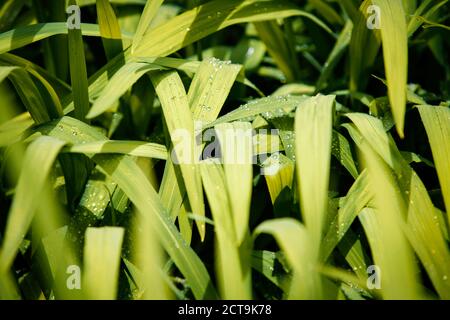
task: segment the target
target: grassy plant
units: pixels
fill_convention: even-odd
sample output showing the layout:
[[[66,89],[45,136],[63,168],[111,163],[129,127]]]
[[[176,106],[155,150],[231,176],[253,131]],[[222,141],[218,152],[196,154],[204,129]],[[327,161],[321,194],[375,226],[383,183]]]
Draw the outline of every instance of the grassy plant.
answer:
[[[411,0],[227,0],[195,1],[173,0],[74,0],[66,1],[0,1],[0,299],[450,299],[450,62],[449,1]],[[71,27],[65,20],[78,11],[66,11],[66,7],[81,8],[80,26]]]

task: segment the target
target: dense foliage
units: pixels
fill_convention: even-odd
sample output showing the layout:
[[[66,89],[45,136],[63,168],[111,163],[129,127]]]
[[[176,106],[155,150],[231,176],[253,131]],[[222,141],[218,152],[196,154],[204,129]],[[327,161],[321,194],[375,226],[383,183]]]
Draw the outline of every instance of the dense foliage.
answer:
[[[442,299],[450,299],[450,4],[445,0],[101,0],[1,0],[0,9],[0,299]]]

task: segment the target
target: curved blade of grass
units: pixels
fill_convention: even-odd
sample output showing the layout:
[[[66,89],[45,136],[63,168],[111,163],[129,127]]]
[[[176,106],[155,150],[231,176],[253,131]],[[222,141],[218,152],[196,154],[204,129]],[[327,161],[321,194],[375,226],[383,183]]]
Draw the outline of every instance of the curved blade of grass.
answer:
[[[292,299],[320,299],[322,295],[321,282],[320,276],[316,270],[317,257],[312,239],[304,226],[294,219],[286,218],[285,219],[269,220],[264,222],[257,227],[254,232],[254,238],[263,233],[271,235],[275,238],[280,248],[284,253],[292,269],[292,278],[288,291],[287,298]]]
[[[373,196],[369,184],[367,173],[365,170],[356,180],[343,200],[341,205],[337,214],[329,226],[323,241],[324,245],[322,247],[322,257],[324,261],[326,260],[336,246],[344,236],[356,217],[369,202]]]
[[[221,61],[215,58],[211,58],[203,61],[193,79],[188,92],[188,98],[190,107],[193,113],[193,117],[195,121],[200,121],[208,123],[216,119],[235,81],[242,70],[242,66]]]
[[[17,69],[12,71],[9,76],[18,94],[26,108],[36,123],[42,123],[50,120],[46,105],[42,96],[35,84],[28,73],[22,69]]]
[[[293,111],[301,102],[305,101],[308,97],[284,96],[277,96],[273,97],[267,97],[254,100],[234,110],[203,127],[206,128],[212,127],[218,124],[240,120],[241,121],[252,121],[254,117],[261,114],[265,116],[265,118],[272,118],[278,116],[276,115],[282,116],[286,115]]]
[[[0,273],[6,272],[11,266],[20,244],[24,237],[29,227],[38,204],[41,190],[53,164],[59,152],[65,143],[58,139],[50,137],[40,137],[29,145],[26,151],[22,169],[20,175],[12,205],[8,215],[8,219],[0,253]]]
[[[63,81],[51,74],[46,70],[30,61],[16,55],[8,53],[4,53],[0,55],[0,60],[1,62],[10,66],[14,66],[21,67],[27,70],[31,74],[36,77],[37,73],[46,80],[57,94],[60,97],[64,96],[71,92],[71,89],[69,85]]]
[[[121,251],[124,233],[124,229],[116,227],[105,227],[101,228],[88,228],[86,232],[84,249],[83,270],[83,287],[86,298],[96,300],[111,300],[115,299],[117,294],[119,270]]]
[[[445,239],[438,222],[437,212],[432,203],[424,185],[418,176],[409,166],[396,147],[392,139],[386,133],[381,121],[368,115],[358,114],[348,114],[359,130],[345,125],[357,145],[364,147],[365,142],[369,144],[371,149],[388,165],[395,174],[395,183],[400,191],[397,195],[391,195],[404,209],[398,212],[404,220],[402,229],[422,262],[434,286],[442,298],[448,297],[450,282],[448,275],[450,271],[450,253],[446,245]],[[433,246],[428,245],[433,242]]]
[[[108,0],[112,3],[120,5],[140,5],[144,6],[147,2],[147,0]],[[96,2],[96,0],[78,0],[78,4],[81,6],[85,6],[94,5]]]
[[[359,214],[359,218],[363,226],[370,245],[375,264],[380,268],[381,291],[384,299],[417,299],[422,296],[418,288],[418,280],[416,277],[417,272],[412,253],[404,239],[402,239],[402,234],[395,222],[389,221],[389,217],[380,212],[387,208],[381,206],[379,210],[375,210],[367,208]],[[397,214],[394,212],[388,212],[388,214]],[[385,184],[382,188],[386,188]],[[388,221],[383,219],[388,218]]]
[[[68,32],[67,24],[60,22],[53,22],[51,23],[44,23],[31,25],[11,30],[0,34],[0,54],[8,52],[55,35],[63,34],[67,34]],[[100,31],[98,25],[94,24],[89,24],[81,23],[81,29],[84,36],[89,36],[100,37]],[[129,35],[124,34],[123,37],[129,38]]]
[[[273,154],[262,164],[265,178],[266,182],[269,192],[271,198],[272,204],[274,204],[279,194],[287,187],[292,189],[292,185],[294,177],[295,162],[289,158],[281,154]]]
[[[82,39],[82,34],[80,29],[73,28],[68,30],[69,61],[71,82],[73,94],[74,108],[74,114],[77,119],[84,121],[89,109],[90,103],[89,105],[88,85],[86,65],[83,40]],[[69,5],[76,5],[76,0],[70,0]]]
[[[313,20],[330,33],[333,32],[313,16],[300,10],[295,6],[285,1],[266,0],[262,2],[258,0],[233,0],[225,2],[217,0],[195,8],[147,32],[140,45],[136,49],[133,56],[138,57],[151,57],[166,56],[215,32],[234,24],[268,20],[296,15],[305,16]],[[131,56],[130,49],[116,57],[92,76],[90,80],[89,96],[94,97],[106,86],[110,75],[115,73]],[[66,111],[71,111],[70,100],[66,105]],[[209,22],[206,26],[197,21]],[[0,37],[0,54],[1,52],[1,34]],[[12,38],[11,33],[7,37]]]
[[[350,20],[347,21],[338,38],[322,69],[320,76],[316,83],[316,92],[323,89],[328,79],[332,74],[335,68],[348,47],[349,46],[353,30],[353,25]]]
[[[160,187],[159,194],[161,201],[164,205],[169,215],[174,222],[179,214],[179,211],[183,201],[183,197],[186,191],[183,183],[179,183],[178,180],[183,178],[178,176],[172,160],[168,157],[165,167],[163,176]],[[178,183],[174,183],[175,180]]]
[[[200,63],[194,63],[182,60],[177,60],[169,58],[157,59],[168,67],[181,68],[188,71],[186,67],[193,65],[190,71],[195,73],[188,92],[188,99],[190,108],[193,114],[193,120],[208,123],[216,119],[233,85],[242,69],[242,66],[233,64],[226,63],[214,58],[206,59]],[[181,206],[181,213],[186,210],[181,205],[186,191],[182,183],[173,183],[177,178],[176,172],[171,161],[167,161],[160,190],[160,195],[163,202],[168,209],[171,217],[175,219],[177,216],[182,220],[179,210]],[[180,225],[184,226],[182,234],[191,238],[187,222]],[[200,154],[205,143],[195,144],[197,154]],[[193,129],[198,130],[198,128]]]
[[[424,0],[416,10],[413,15],[409,21],[408,26],[408,36],[412,36],[417,29],[422,25],[424,21],[422,18],[426,19],[432,16],[443,6],[449,1],[447,0],[443,0],[437,3],[433,0]],[[434,5],[431,8],[430,5]]]
[[[142,40],[145,33],[149,27],[152,21],[156,16],[160,7],[165,0],[153,0],[151,1],[147,1],[145,5],[144,9],[141,15],[132,43],[131,52],[133,53]]]
[[[368,7],[373,4],[371,0],[365,0],[361,5],[357,14],[352,33],[349,50],[350,58],[350,91],[355,92],[362,90],[366,86],[368,77],[366,75],[368,70],[374,63],[380,47],[380,38],[378,30],[370,30],[367,26],[368,16],[367,11]]]
[[[234,224],[236,239],[238,246],[242,243],[247,235],[249,224],[250,207],[252,190],[253,166],[252,127],[250,123],[246,122],[237,122],[230,124],[222,124],[215,126],[221,148],[221,153],[225,175],[227,189],[231,205],[232,218],[231,220]]]
[[[186,244],[173,223],[170,219],[155,190],[136,163],[128,156],[97,155],[92,158],[118,185],[135,205],[144,218],[154,220],[155,230],[164,248],[185,277],[196,299],[212,299],[217,297],[215,290],[212,285],[208,272],[202,262],[193,250]],[[107,140],[107,138],[91,127],[75,119],[68,117],[64,117],[60,120],[39,126],[36,130],[46,135],[54,136],[71,144],[79,144]],[[73,134],[74,130],[77,134]]]
[[[276,21],[263,21],[261,22],[255,22],[254,25],[260,38],[266,46],[267,50],[275,62],[278,67],[283,73],[287,82],[292,82],[299,78],[300,72],[297,61],[297,57],[293,56],[291,51],[288,45],[286,37],[281,28]]]
[[[304,11],[300,10],[293,4],[283,0],[274,1],[270,0],[258,1],[260,0],[230,0],[225,2],[220,0],[216,0],[197,7],[180,15],[157,27],[148,31],[142,39],[141,43],[136,49],[134,53],[137,56],[152,56],[167,55],[201,39],[212,33],[234,24],[285,18],[291,16],[303,16],[313,21],[329,33],[333,34],[329,28],[314,16]],[[159,44],[154,47],[154,43]]]
[[[224,192],[227,188],[226,176],[221,165],[215,162],[211,158],[202,162],[200,165],[202,179],[212,212],[217,240],[216,251],[217,260],[216,264],[219,286],[222,299],[251,299],[250,272],[250,265],[245,265],[245,260],[240,259],[239,245],[233,219],[232,203],[227,192]]]
[[[49,82],[39,73],[33,69],[29,67],[28,72],[35,77],[38,81],[36,84],[44,99],[45,105],[50,118],[55,119],[63,116],[63,111],[61,103],[57,93]]]
[[[0,147],[8,146],[18,142],[21,138],[25,131],[31,127],[34,123],[28,112],[23,114],[4,123],[0,127]]]
[[[93,104],[87,115],[87,119],[91,119],[99,115],[110,108],[125,92],[145,74],[149,71],[161,69],[161,67],[155,65],[137,62],[128,62],[115,73],[102,91],[100,95]]]
[[[300,105],[296,112],[295,126],[296,138],[296,152],[297,174],[302,215],[305,221],[306,226],[310,231],[318,250],[322,234],[323,224],[327,215],[328,201],[328,190],[330,166],[332,131],[332,123],[333,111],[335,100],[335,96],[317,96],[309,99]]]
[[[332,143],[331,149],[332,154],[347,170],[352,176],[355,180],[358,176],[358,171],[352,155],[350,145],[347,139],[337,131],[333,130]]]
[[[149,219],[143,219],[141,214],[137,214],[134,219],[133,232],[136,242],[133,252],[134,259],[141,272],[139,275],[139,280],[133,277],[141,291],[143,291],[142,298],[145,299],[170,299],[171,295],[168,286],[166,282],[165,275],[162,269],[164,265],[164,255],[157,235],[153,232],[154,228],[153,222]]]
[[[443,196],[447,212],[448,222],[450,225],[450,145],[450,109],[445,107],[435,106],[419,106],[418,109],[425,127],[430,144]]]
[[[113,58],[120,53],[123,49],[121,37],[121,32],[119,24],[113,8],[108,0],[97,0],[96,3],[98,22],[101,36],[107,59],[109,60]]]
[[[133,156],[144,157],[166,160],[168,155],[166,147],[162,145],[154,143],[148,143],[137,141],[113,141],[99,141],[74,145],[63,150],[64,151],[73,153],[96,154],[108,154],[112,153],[121,154],[125,154]]]
[[[367,269],[371,259],[367,255],[366,248],[356,233],[351,230],[353,229],[348,229],[345,236],[341,240],[338,245],[339,252],[343,255],[353,271],[360,279],[367,280],[368,276]]]
[[[401,1],[377,0],[373,0],[373,4],[379,6],[381,14],[381,35],[383,46],[383,51],[388,90],[388,94],[396,126],[397,131],[400,137],[404,137],[404,119],[406,106],[406,102],[408,62],[408,44],[407,25],[404,8]]]
[[[151,79],[155,87],[155,90],[161,102],[165,120],[171,137],[172,143],[177,147],[177,140],[181,138],[181,150],[180,145],[174,150],[178,160],[191,207],[194,214],[204,216],[205,212],[200,174],[195,165],[195,153],[194,126],[192,114],[189,108],[188,100],[186,94],[183,84],[177,72],[173,71],[152,74]],[[196,221],[200,234],[202,241],[205,235],[205,225],[203,221],[198,220]]]
[[[277,258],[277,254],[274,252],[264,250],[260,251],[253,250],[252,253],[252,268],[256,270],[265,276],[269,280],[274,284],[280,288],[282,288],[282,280],[278,277],[273,275],[276,264]]]

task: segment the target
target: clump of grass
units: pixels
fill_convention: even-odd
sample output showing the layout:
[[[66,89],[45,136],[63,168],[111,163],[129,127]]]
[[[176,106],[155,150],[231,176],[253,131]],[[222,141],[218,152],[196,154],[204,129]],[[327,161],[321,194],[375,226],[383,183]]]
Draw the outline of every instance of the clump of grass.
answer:
[[[70,1],[60,4],[5,0],[0,9],[0,295],[1,299],[450,299],[450,261],[449,238],[450,212],[450,129],[449,4],[445,1],[364,0],[360,1],[229,0],[195,1]],[[66,5],[82,10],[69,10],[69,16],[81,11],[80,26],[66,24]]]

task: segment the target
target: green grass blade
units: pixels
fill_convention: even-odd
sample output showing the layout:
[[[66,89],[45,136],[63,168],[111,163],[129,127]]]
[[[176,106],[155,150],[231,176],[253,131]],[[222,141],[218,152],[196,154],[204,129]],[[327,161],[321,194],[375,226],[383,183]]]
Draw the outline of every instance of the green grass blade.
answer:
[[[358,176],[358,171],[355,162],[353,158],[352,153],[349,142],[343,135],[336,131],[333,131],[332,144],[332,154],[347,170],[352,176],[355,180]]]
[[[188,95],[189,105],[192,111],[194,120],[208,123],[214,121],[220,113],[221,109],[227,98],[234,83],[237,79],[242,70],[242,66],[221,61],[214,58],[203,60],[197,71],[189,88]]]
[[[401,231],[393,220],[394,218],[386,215],[381,211],[386,210],[386,206],[378,208],[380,210],[367,209],[360,213],[359,218],[363,226],[371,248],[374,259],[374,263],[380,268],[381,291],[384,299],[417,299],[422,296],[417,287],[418,280],[416,277],[417,272],[412,253],[406,243]],[[394,212],[387,212],[387,214],[397,214]],[[385,184],[382,188],[386,188]],[[388,206],[393,203],[391,201]]]
[[[356,217],[372,198],[372,192],[369,185],[367,173],[365,170],[357,179],[340,205],[338,213],[329,226],[323,241],[322,254],[323,259],[326,260],[336,246],[344,236]]]
[[[67,24],[60,22],[54,22],[50,23],[44,23],[31,25],[11,30],[0,34],[0,53],[5,53],[44,39],[56,35],[63,34],[67,34],[68,32]],[[82,32],[84,36],[89,36],[100,37],[100,31],[98,25],[92,24],[86,24],[82,23],[81,26]],[[123,35],[125,38],[129,37],[129,35]]]
[[[280,248],[283,252],[292,269],[292,278],[288,290],[287,298],[292,299],[320,299],[322,295],[321,290],[321,279],[316,269],[317,257],[315,251],[315,244],[313,244],[310,235],[303,225],[294,219],[284,218],[286,219],[271,220],[265,221],[256,228],[254,232],[254,238],[263,233],[272,235],[276,240]]]
[[[36,140],[27,148],[14,199],[8,216],[8,220],[0,254],[0,273],[6,272],[11,266],[20,244],[24,237],[29,227],[36,209],[40,195],[40,191],[43,187],[44,183],[48,176],[51,168],[59,152],[64,145],[64,141],[49,137],[41,137]],[[40,168],[37,170],[37,164]]]
[[[269,192],[271,198],[272,204],[274,204],[279,194],[287,187],[291,190],[293,184],[294,176],[295,162],[289,158],[281,154],[273,154],[262,164],[265,178],[266,182]]]
[[[102,228],[89,228],[86,230],[84,250],[83,273],[83,288],[86,298],[100,300],[111,300],[115,299],[117,294],[119,270],[121,251],[124,233],[124,229],[115,227],[106,227]]]
[[[25,70],[21,69],[16,69],[11,72],[9,76],[18,94],[25,106],[27,110],[30,114],[36,123],[42,123],[50,120],[50,117],[47,111],[47,108],[43,98],[40,92],[30,76]]]
[[[121,36],[121,32],[119,24],[115,13],[113,8],[108,0],[97,0],[96,3],[98,22],[101,36],[107,59],[110,60],[123,51]]]
[[[332,131],[332,121],[335,96],[316,96],[305,101],[297,110],[295,119],[297,175],[302,216],[303,216],[306,226],[310,232],[318,249],[322,237],[323,225],[327,214],[328,202],[328,190],[330,166]]]
[[[353,30],[353,25],[351,21],[347,21],[338,38],[333,49],[329,55],[324,65],[321,73],[319,78],[316,83],[316,92],[324,88],[328,79],[329,79],[338,63],[348,47],[350,43],[351,37]]]
[[[227,185],[227,178],[221,165],[210,159],[200,163],[202,180],[204,184],[206,193],[214,220],[215,230],[217,240],[216,249],[216,265],[218,277],[219,288],[223,299],[251,299],[250,278],[250,265],[245,265],[245,259],[240,260],[240,248],[233,220],[232,201],[225,190],[229,190],[228,186],[232,187],[234,185]],[[251,255],[249,250],[248,255]]]
[[[167,160],[167,150],[165,146],[154,143],[148,143],[137,141],[111,141],[100,141],[75,145],[74,145],[63,150],[64,151],[73,153],[94,154],[125,154],[134,156],[158,159]]]
[[[379,30],[370,30],[367,26],[368,16],[367,11],[368,7],[373,4],[371,0],[365,0],[360,6],[356,19],[352,33],[349,50],[350,60],[350,89],[353,93],[363,89],[367,83],[367,76],[365,76],[374,63],[380,47],[380,41]],[[361,53],[364,49],[364,54]]]
[[[381,34],[383,49],[385,68],[388,90],[388,94],[396,126],[397,132],[401,138],[404,136],[404,121],[406,105],[407,74],[408,70],[407,67],[408,63],[407,24],[403,7],[401,1],[377,0],[373,0],[373,4],[379,6],[381,14]]]
[[[231,205],[232,219],[234,225],[237,244],[241,244],[247,235],[249,226],[250,205],[252,192],[253,165],[252,128],[250,123],[246,122],[235,122],[231,124],[221,124],[214,127],[217,134],[220,145],[227,189]],[[239,188],[235,187],[239,184]]]
[[[265,21],[254,23],[256,29],[260,38],[266,46],[267,50],[274,60],[279,68],[283,73],[287,82],[292,82],[299,78],[300,72],[298,65],[296,62],[297,57],[293,56],[287,43],[287,40],[281,28],[276,21]]]
[[[134,247],[133,256],[137,266],[141,272],[140,279],[133,279],[138,282],[138,285],[142,293],[142,298],[147,300],[158,299],[170,299],[171,297],[167,284],[164,278],[162,269],[164,262],[163,250],[162,249],[157,235],[153,232],[154,228],[153,223],[150,219],[143,219],[142,214],[138,214],[135,218],[134,223],[133,232],[136,239],[136,246]]]
[[[427,133],[433,155],[433,157],[439,179],[448,217],[448,223],[450,224],[450,155],[450,109],[448,108],[436,106],[419,106],[418,108]]]
[[[149,71],[161,69],[161,67],[145,63],[134,62],[127,63],[117,71],[104,88],[92,106],[87,115],[87,119],[91,119],[99,115],[110,108],[125,92],[145,74]]]
[[[272,118],[285,116],[294,110],[301,103],[307,99],[307,97],[285,96],[276,96],[272,97],[267,97],[254,100],[234,110],[212,122],[206,125],[204,128],[212,127],[218,124],[240,120],[243,121],[253,121],[255,117],[261,114],[266,118]]]
[[[89,109],[90,103],[89,105],[88,85],[86,65],[83,40],[81,30],[76,28],[68,30],[69,59],[71,83],[73,92],[74,110],[75,108],[74,114],[77,119],[84,121]],[[76,0],[70,0],[69,5],[76,5]]]
[[[382,122],[375,118],[361,114],[348,114],[359,130],[356,130],[349,126],[345,125],[357,145],[368,150],[372,150],[388,165],[395,175],[394,186],[389,185],[390,190],[396,186],[399,191],[395,194],[389,195],[395,206],[400,208],[391,208],[392,212],[399,214],[404,221],[400,220],[402,230],[422,262],[429,275],[434,286],[441,297],[448,297],[448,292],[450,267],[450,253],[446,245],[445,239],[438,221],[437,212],[432,203],[424,185],[416,173],[411,169],[398,150],[393,142],[385,132]],[[392,181],[391,173],[383,175]],[[389,205],[389,203],[385,200],[382,204]],[[427,244],[433,243],[432,247]],[[386,195],[383,199],[388,199]]]
[[[241,0],[230,0],[225,2],[220,0],[215,0],[199,6],[178,16],[159,26],[148,31],[142,39],[141,43],[134,52],[134,56],[164,56],[176,51],[187,45],[197,41],[212,33],[234,24],[240,23],[261,21],[284,18],[292,16],[303,16],[310,19],[327,31],[332,34],[331,30],[318,19],[314,16],[304,11],[300,10],[294,5],[287,1],[279,0],[275,1]]]
[[[155,18],[157,14],[159,9],[164,1],[165,0],[153,0],[151,1],[147,1],[145,5],[144,9],[141,15],[132,43],[131,52],[133,53],[142,40],[144,35],[150,26],[151,22]]]
[[[205,212],[202,189],[200,174],[195,165],[195,155],[194,126],[192,114],[190,110],[186,93],[178,73],[174,71],[151,74],[151,78],[162,106],[166,123],[173,143],[175,147],[174,151],[178,160],[191,207],[193,213],[200,216],[204,216]],[[197,220],[196,222],[200,233],[201,239],[204,239],[205,233],[205,226],[204,222]],[[176,145],[178,139],[182,139],[178,145]],[[181,134],[178,130],[184,130]]]

